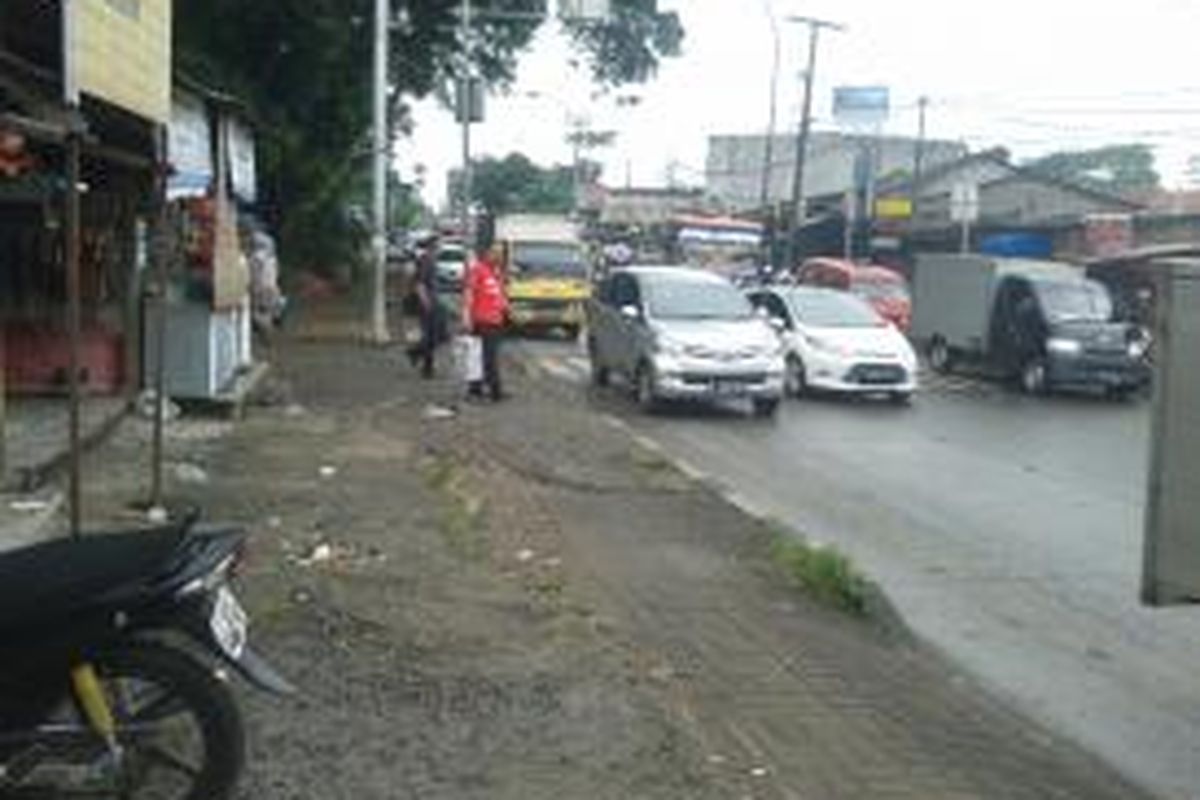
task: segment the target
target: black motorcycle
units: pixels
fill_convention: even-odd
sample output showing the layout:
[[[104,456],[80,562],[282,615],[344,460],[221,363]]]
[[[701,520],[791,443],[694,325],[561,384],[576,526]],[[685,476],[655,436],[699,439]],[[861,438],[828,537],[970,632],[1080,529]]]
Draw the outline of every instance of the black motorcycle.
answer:
[[[247,646],[247,617],[228,586],[243,554],[245,535],[235,529],[199,526],[193,515],[177,524],[145,531],[95,535],[79,540],[52,541],[0,555],[0,798],[119,798],[131,800],[225,800],[232,797],[244,760],[244,730],[227,678],[233,672],[260,688],[283,696],[294,689]]]

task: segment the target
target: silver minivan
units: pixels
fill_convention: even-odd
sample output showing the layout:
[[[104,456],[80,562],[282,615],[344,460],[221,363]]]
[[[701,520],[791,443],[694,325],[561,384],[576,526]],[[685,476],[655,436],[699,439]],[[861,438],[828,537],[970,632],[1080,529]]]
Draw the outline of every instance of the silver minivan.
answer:
[[[778,336],[738,290],[724,278],[698,269],[682,267],[633,267],[612,272],[596,289],[588,306],[588,347],[594,384],[605,386],[613,373],[626,377],[641,408],[650,411],[666,400],[694,400],[747,399],[758,416],[773,416],[784,392],[784,353]]]

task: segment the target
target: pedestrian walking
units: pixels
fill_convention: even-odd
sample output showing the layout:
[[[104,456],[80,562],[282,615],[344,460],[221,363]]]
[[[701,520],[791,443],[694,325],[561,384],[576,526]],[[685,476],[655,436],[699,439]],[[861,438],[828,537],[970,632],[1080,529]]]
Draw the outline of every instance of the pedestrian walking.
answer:
[[[477,248],[475,260],[470,264],[464,281],[462,304],[462,320],[465,331],[480,338],[482,345],[483,380],[469,383],[468,391],[471,396],[482,397],[485,387],[493,401],[505,399],[500,372],[500,344],[508,317],[509,305],[502,266],[503,252],[499,245]]]
[[[420,367],[422,377],[433,378],[436,349],[445,337],[445,321],[437,296],[436,285],[437,239],[432,238],[424,241],[416,260],[416,270],[412,291],[419,320],[420,338],[407,350],[410,361],[414,367]]]

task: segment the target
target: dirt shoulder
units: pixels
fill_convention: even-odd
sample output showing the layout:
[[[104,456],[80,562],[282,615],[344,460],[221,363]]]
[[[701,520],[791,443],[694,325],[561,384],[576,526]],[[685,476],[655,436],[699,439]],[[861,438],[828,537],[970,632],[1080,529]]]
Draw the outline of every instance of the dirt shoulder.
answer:
[[[305,691],[297,702],[281,702],[244,692],[253,748],[243,797],[265,800],[300,798],[850,798],[897,797],[1132,798],[1140,795],[1101,765],[1012,714],[920,647],[809,601],[785,582],[769,558],[767,530],[645,450],[588,406],[586,395],[530,375],[512,374],[513,401],[497,406],[464,406],[450,419],[429,418],[427,409],[455,401],[452,386],[418,381],[396,352],[300,337],[276,344],[273,401],[236,425],[180,422],[168,440],[172,497],[202,503],[211,517],[244,522],[254,533],[254,555],[239,588],[254,619],[255,644]],[[118,519],[144,484],[146,431],[134,420],[90,459],[92,516]]]

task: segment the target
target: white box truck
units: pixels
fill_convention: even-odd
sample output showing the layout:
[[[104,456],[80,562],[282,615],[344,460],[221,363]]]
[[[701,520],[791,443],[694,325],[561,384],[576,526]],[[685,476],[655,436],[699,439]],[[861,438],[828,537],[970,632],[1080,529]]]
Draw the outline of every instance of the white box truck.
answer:
[[[1018,381],[1021,388],[1034,395],[1060,388],[1098,389],[1118,397],[1128,396],[1148,383],[1150,371],[1145,359],[1146,343],[1137,326],[1115,320],[1112,301],[1105,286],[1085,277],[1081,270],[1065,263],[973,255],[929,254],[918,257],[913,284],[912,337],[925,350],[933,370],[946,373],[961,365],[974,365],[993,375]]]

